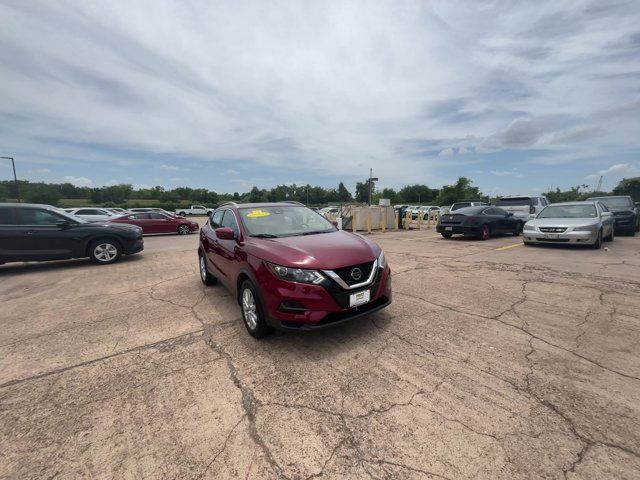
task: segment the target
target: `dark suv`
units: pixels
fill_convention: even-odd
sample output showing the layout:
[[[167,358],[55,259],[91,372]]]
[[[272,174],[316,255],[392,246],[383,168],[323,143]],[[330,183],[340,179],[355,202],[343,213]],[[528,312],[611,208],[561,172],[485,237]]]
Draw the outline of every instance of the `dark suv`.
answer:
[[[310,330],[337,324],[381,309],[390,304],[392,299],[390,268],[380,247],[363,236],[339,230],[322,216],[300,204],[292,203],[268,203],[244,204],[226,203],[213,212],[208,223],[201,228],[198,253],[201,279],[208,286],[218,279],[232,292],[240,305],[245,325],[250,334],[257,338],[265,336],[274,328],[286,330]]]
[[[593,197],[586,199],[589,201],[598,201],[605,205],[609,211],[613,212],[615,219],[615,229],[616,233],[634,236],[636,232],[640,231],[640,212],[630,196],[606,196],[602,197]]]
[[[90,223],[52,206],[32,204],[14,204],[0,203],[0,263],[15,262],[56,260],[89,257],[97,264],[109,264],[118,260],[122,254],[133,254],[143,250],[142,228],[130,225],[106,223]]]

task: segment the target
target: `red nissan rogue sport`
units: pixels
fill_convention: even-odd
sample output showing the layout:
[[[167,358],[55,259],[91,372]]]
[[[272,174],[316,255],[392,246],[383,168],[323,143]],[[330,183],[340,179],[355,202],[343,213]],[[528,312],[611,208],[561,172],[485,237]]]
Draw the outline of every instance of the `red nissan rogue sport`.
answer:
[[[285,330],[310,330],[337,324],[388,306],[392,299],[390,268],[380,247],[363,236],[339,230],[321,215],[295,202],[245,204],[225,203],[213,212],[208,223],[201,228],[198,253],[201,279],[206,286],[219,280],[232,292],[240,305],[245,325],[250,334],[257,338],[265,337],[273,328]]]

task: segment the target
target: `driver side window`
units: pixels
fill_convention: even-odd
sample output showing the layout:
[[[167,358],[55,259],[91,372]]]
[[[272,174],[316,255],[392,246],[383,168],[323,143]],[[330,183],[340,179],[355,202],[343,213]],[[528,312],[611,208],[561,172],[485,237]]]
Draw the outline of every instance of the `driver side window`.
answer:
[[[53,226],[60,221],[64,219],[49,211],[30,208],[21,208],[17,209],[18,217],[18,224],[22,225],[37,226]]]
[[[239,237],[239,228],[235,216],[231,210],[225,210],[225,212],[221,223],[221,227],[227,227],[231,228],[234,232],[236,238]]]
[[[219,228],[221,223],[222,217],[224,210],[219,210],[221,211],[216,211],[212,216],[210,220],[210,224],[212,228]]]

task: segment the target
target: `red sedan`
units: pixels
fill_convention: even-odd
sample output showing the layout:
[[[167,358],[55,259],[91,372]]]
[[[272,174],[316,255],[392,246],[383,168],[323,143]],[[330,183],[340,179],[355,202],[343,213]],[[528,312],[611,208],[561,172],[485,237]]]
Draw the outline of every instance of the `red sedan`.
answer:
[[[121,216],[110,221],[114,223],[125,223],[140,226],[143,230],[144,234],[161,233],[176,233],[185,235],[199,230],[199,224],[181,217],[176,217],[156,212],[144,212],[142,213],[135,213]]]

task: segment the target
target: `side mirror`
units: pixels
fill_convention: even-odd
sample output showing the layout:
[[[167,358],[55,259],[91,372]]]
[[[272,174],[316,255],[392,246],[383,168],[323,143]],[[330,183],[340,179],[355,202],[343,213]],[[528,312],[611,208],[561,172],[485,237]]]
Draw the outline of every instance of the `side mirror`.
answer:
[[[63,220],[56,222],[56,224],[55,224],[58,229],[63,230],[69,229],[71,226],[71,222]]]
[[[222,227],[215,229],[215,233],[218,238],[227,240],[231,240],[235,239],[235,233],[232,228],[228,227]]]
[[[613,216],[613,213],[612,212],[604,211],[606,212],[602,212],[601,216],[604,217],[609,217]]]

